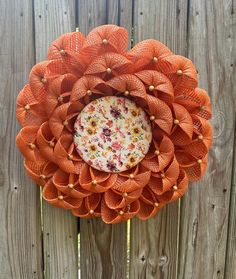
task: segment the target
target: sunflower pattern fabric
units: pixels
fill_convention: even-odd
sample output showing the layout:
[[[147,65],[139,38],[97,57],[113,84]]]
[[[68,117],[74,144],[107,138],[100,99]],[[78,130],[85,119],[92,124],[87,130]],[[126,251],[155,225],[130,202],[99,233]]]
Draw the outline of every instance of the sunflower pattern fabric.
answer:
[[[116,223],[130,219],[136,216],[142,220],[152,217],[163,207],[184,195],[190,182],[198,180],[203,176],[207,166],[208,153],[212,143],[212,128],[208,120],[211,118],[210,100],[205,90],[198,88],[198,79],[196,69],[190,60],[174,53],[162,43],[153,39],[144,40],[127,52],[128,34],[126,29],[115,25],[105,25],[93,29],[86,37],[80,32],[66,33],[54,41],[49,48],[47,60],[36,64],[32,69],[29,76],[29,83],[24,86],[17,98],[16,116],[22,127],[17,136],[16,143],[24,158],[24,165],[27,172],[36,183],[42,187],[44,199],[51,204],[71,211],[76,216],[83,218],[100,217],[106,223]]]

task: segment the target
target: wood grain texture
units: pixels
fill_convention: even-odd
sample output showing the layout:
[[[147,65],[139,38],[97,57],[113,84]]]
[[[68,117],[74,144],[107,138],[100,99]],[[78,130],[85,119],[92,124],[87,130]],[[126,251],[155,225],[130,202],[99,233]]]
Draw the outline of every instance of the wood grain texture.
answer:
[[[109,279],[122,278],[126,278],[126,255],[127,251],[126,234],[126,223],[122,224],[112,225],[108,225],[104,224],[102,220],[98,219],[93,219],[89,220],[81,220],[81,252],[80,256],[81,274],[81,278],[86,279],[101,279],[105,278]]]
[[[236,61],[236,30],[235,26],[236,22],[236,16],[235,12],[236,6],[236,2],[235,0],[230,4],[229,9],[231,10],[231,14],[229,14],[230,18],[229,20],[232,25],[230,28],[230,33],[228,37],[230,36],[232,41],[230,49],[232,47],[231,56],[231,66],[232,70],[230,78],[232,91],[230,92],[233,96],[234,104],[234,119],[235,123],[234,134],[234,161],[232,167],[233,172],[232,177],[230,197],[230,206],[229,223],[227,243],[227,251],[225,263],[225,279],[232,279],[236,278],[236,88],[234,85],[236,77],[235,63]]]
[[[224,276],[229,207],[230,190],[231,186],[232,163],[235,117],[235,109],[233,103],[233,93],[236,93],[232,83],[233,63],[233,56],[232,49],[233,45],[232,36],[233,28],[232,13],[233,9],[231,0],[219,1],[215,0],[209,1],[200,0],[196,1],[191,0],[189,4],[189,19],[188,54],[195,64],[199,72],[199,86],[207,89],[211,97],[213,113],[212,123],[214,128],[214,143],[209,155],[209,165],[205,176],[200,182],[190,186],[189,190],[183,201],[181,210],[179,268],[179,278],[230,278]],[[235,266],[230,267],[235,269]]]
[[[127,224],[125,223],[114,225],[107,225],[100,220],[96,219],[92,220],[80,219],[80,239],[81,243],[80,252],[80,256],[81,278],[85,279],[90,278],[94,279],[101,278],[126,278],[127,242]],[[80,0],[78,3],[78,19],[80,31],[87,34],[93,27],[108,23],[119,24],[120,21],[124,22],[123,16],[119,15],[120,11],[119,8],[121,4],[116,1],[109,1],[101,0],[97,1],[89,0]],[[127,9],[125,15],[130,17],[132,16],[131,9]],[[131,30],[131,25],[127,25],[126,28]]]
[[[45,279],[57,279],[66,278],[71,279],[78,278],[78,263],[77,232],[77,218],[72,216],[71,212],[56,208],[43,201],[42,212],[43,227],[44,259]],[[66,32],[70,32],[75,30],[75,16],[76,10],[74,1],[66,0],[52,1],[54,0],[34,0],[35,36],[35,42],[36,58],[37,62],[46,59],[47,49],[50,43],[59,36]]]
[[[159,212],[157,216],[145,222],[140,221],[136,219],[131,222],[131,251],[130,278],[134,279],[139,278],[177,278],[178,249],[179,229],[179,217],[180,213],[179,206],[179,201],[167,206]],[[188,5],[187,0],[177,1],[172,0],[168,1],[162,0],[155,1],[155,0],[148,1],[142,0],[136,0],[134,3],[134,42],[136,43],[142,40],[150,38],[154,38],[164,43],[173,50],[176,54],[186,54],[187,22],[187,9]]]
[[[161,41],[174,51],[177,54],[186,55],[187,45],[187,22],[188,4],[188,0],[167,0],[169,1],[161,0],[151,0],[147,1],[143,0],[134,0],[134,16],[133,20],[134,26],[134,37],[135,43],[145,39],[154,38]]]
[[[235,155],[236,147],[236,138],[234,134],[234,157],[233,170],[232,183],[230,195],[231,196],[230,200],[230,204],[229,225],[228,231],[227,246],[227,251],[225,263],[225,277],[223,278],[230,279],[235,279],[236,277],[236,153]],[[233,94],[234,94],[234,98],[236,101],[236,93],[234,89]],[[235,81],[235,76],[234,79]]]
[[[0,1],[0,37],[1,41],[0,48],[0,81],[1,85],[0,90],[0,278],[5,279],[18,278],[41,279],[43,274],[42,265],[42,248],[40,217],[40,207],[39,188],[31,182],[25,173],[23,166],[23,158],[16,148],[15,143],[16,134],[20,128],[17,123],[15,113],[16,97],[23,86],[27,81],[29,72],[34,62],[34,46],[33,23],[32,17],[33,9],[32,1],[22,0]]]
[[[78,0],[78,26],[80,31],[86,35],[95,27],[107,23],[107,2],[104,0]]]
[[[53,208],[45,202],[43,206],[43,226],[44,259],[45,275],[45,279],[65,279],[73,279],[78,278],[78,244],[77,223],[77,219],[68,211],[61,209],[57,208]]]

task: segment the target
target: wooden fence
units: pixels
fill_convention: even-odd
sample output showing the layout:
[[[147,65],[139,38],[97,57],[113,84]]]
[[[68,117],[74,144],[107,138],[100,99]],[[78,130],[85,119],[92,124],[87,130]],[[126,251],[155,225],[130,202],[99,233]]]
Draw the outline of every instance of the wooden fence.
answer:
[[[233,167],[236,163],[234,135],[235,135],[235,58],[236,4],[235,0],[33,0],[0,0],[0,157],[0,279],[44,278],[48,279],[101,278],[127,278],[210,279],[215,278],[236,279],[236,171]],[[22,158],[15,146],[15,137],[19,128],[15,118],[15,100],[18,92],[27,80],[29,72],[34,63],[44,59],[49,43],[63,33],[75,30],[76,26],[86,34],[94,27],[106,23],[114,23],[127,27],[130,35],[130,45],[146,38],[155,38],[166,44],[176,53],[187,56],[194,61],[199,72],[200,86],[207,89],[212,99],[214,134],[214,145],[210,153],[208,170],[203,180],[190,186],[189,191],[183,199],[166,207],[154,218],[146,222],[142,222],[136,219],[127,224],[107,225],[98,220],[78,220],[68,212],[55,208],[40,200],[40,191],[25,174],[23,169]],[[80,231],[78,243],[78,229],[80,225]]]

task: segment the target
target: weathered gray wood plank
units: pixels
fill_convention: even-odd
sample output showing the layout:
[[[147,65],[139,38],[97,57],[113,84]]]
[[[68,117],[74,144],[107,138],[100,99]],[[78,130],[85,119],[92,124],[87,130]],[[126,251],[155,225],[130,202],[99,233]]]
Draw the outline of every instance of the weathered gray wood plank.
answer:
[[[95,27],[107,23],[107,8],[106,6],[107,4],[105,0],[77,0],[78,2],[78,22],[79,30],[85,34],[86,35]]]
[[[231,196],[230,201],[229,225],[228,232],[226,257],[225,264],[225,279],[232,279],[236,278],[236,156],[235,152],[236,150],[236,138],[234,133],[234,162],[232,167],[233,171],[232,179],[232,183],[230,195]],[[236,94],[235,89],[233,92],[235,98]]]
[[[234,130],[234,161],[232,167],[233,172],[232,174],[230,198],[230,206],[229,223],[227,243],[227,251],[225,263],[225,279],[232,279],[236,278],[236,125]],[[234,98],[234,115],[236,115],[236,89],[234,85],[234,82],[236,78],[235,64],[236,54],[236,29],[234,26],[236,22],[235,9],[236,5],[236,1],[233,0],[229,7],[231,11],[230,18],[229,20],[232,25],[230,33],[227,39],[231,38],[232,42],[231,47],[232,47],[231,58],[230,56],[232,72],[230,79],[231,81],[233,100]],[[236,123],[236,118],[234,118],[235,122]]]
[[[179,233],[179,202],[167,206],[159,212],[157,216],[145,222],[140,221],[136,219],[131,222],[131,251],[130,274],[130,278],[134,279],[141,278],[177,278],[178,245]],[[134,1],[134,42],[136,43],[142,40],[150,38],[154,38],[164,43],[173,50],[176,54],[186,54],[187,22],[187,0],[176,1],[154,0],[148,1],[142,0]]]
[[[80,256],[81,278],[126,278],[127,234],[127,223],[124,223],[116,225],[107,225],[100,220],[92,220],[80,219],[80,239],[81,243]],[[119,15],[120,11],[119,8],[120,4],[116,1],[110,1],[107,4],[105,0],[94,1],[92,0],[80,0],[78,3],[78,18],[80,31],[86,34],[93,28],[100,25],[108,23],[119,24],[119,22],[125,22],[124,15],[131,18],[132,14],[132,8],[127,8],[126,12]],[[131,20],[130,23],[126,25],[127,30],[131,30]]]
[[[45,279],[59,279],[57,278],[73,279],[78,278],[78,244],[77,223],[77,219],[72,216],[71,212],[62,209],[56,208],[52,208],[45,202],[43,205],[43,218],[44,234],[43,232],[44,255]]]
[[[81,269],[81,278],[85,279],[89,279],[118,278],[126,278],[126,259],[127,249],[126,234],[127,232],[126,227],[126,223],[123,224],[109,225],[104,224],[102,220],[98,219],[84,220],[81,219],[81,238],[80,236],[81,245],[80,263]]]
[[[78,278],[78,273],[77,222],[77,218],[72,216],[71,212],[52,207],[45,202],[43,202],[42,210],[43,228],[44,257],[45,279],[51,279],[66,278],[71,279]],[[37,62],[46,59],[47,49],[50,43],[59,36],[66,32],[70,32],[75,30],[75,16],[76,10],[74,1],[66,0],[53,1],[47,0],[34,0],[35,38],[36,58]]]
[[[0,37],[1,41],[0,50],[0,81],[1,85],[0,90],[0,195],[0,279],[20,278],[39,279],[43,277],[42,266],[42,246],[40,216],[40,205],[39,188],[31,182],[25,173],[23,166],[23,158],[16,149],[15,142],[15,135],[20,130],[16,120],[15,111],[16,97],[28,79],[28,74],[34,62],[34,45],[33,22],[32,18],[33,8],[32,1],[22,0],[0,1]]]
[[[188,40],[189,48],[189,56],[194,62],[199,72],[200,87],[207,88],[212,100],[213,118],[212,123],[214,127],[214,143],[209,158],[209,164],[207,172],[203,180],[191,186],[186,196],[183,200],[181,211],[179,274],[179,278],[231,278],[224,275],[229,207],[229,202],[231,183],[233,146],[235,117],[235,110],[233,106],[233,84],[232,82],[233,64],[232,41],[233,29],[232,14],[233,8],[231,0],[220,1],[214,0],[211,1],[200,0],[196,1],[190,1],[189,12],[189,36]],[[231,259],[231,265],[235,260]],[[230,268],[235,269],[235,265]]]
[[[107,0],[107,21],[112,24],[119,24],[120,18],[119,19],[120,7],[120,0],[115,0],[111,1]]]

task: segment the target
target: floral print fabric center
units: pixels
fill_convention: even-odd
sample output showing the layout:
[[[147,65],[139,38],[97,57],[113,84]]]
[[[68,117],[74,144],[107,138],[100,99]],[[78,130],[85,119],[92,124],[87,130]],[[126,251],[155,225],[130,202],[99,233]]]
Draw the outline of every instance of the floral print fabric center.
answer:
[[[74,127],[75,129],[74,140],[77,151],[84,161],[94,168],[100,170],[107,172],[121,172],[133,167],[139,163],[145,156],[149,149],[152,138],[151,125],[148,117],[142,108],[138,107],[135,102],[123,97],[108,96],[94,100],[85,107],[78,116]]]

